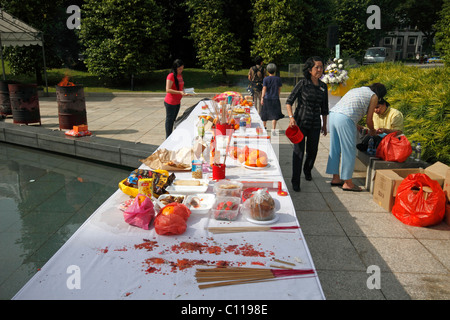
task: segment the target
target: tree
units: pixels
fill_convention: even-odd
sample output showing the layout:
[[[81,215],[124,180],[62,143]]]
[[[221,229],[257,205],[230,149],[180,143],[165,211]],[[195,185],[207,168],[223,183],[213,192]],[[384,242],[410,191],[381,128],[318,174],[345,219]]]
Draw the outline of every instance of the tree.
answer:
[[[117,80],[131,77],[136,74],[156,67],[161,59],[167,52],[166,40],[168,35],[162,9],[154,0],[86,0],[82,8],[82,13],[80,35],[81,42],[85,48],[85,62],[90,72],[99,76]]]
[[[77,38],[74,32],[66,27],[66,21],[68,17],[66,11],[67,5],[65,0],[56,0],[52,2],[40,0],[0,0],[0,7],[13,16],[42,32],[44,40],[46,64],[48,68],[67,66],[73,67],[76,62],[78,57],[78,43]],[[38,85],[42,83],[43,59],[42,55],[44,50],[39,46],[30,46],[28,47],[7,47],[4,54],[4,58],[9,62],[11,70],[13,74],[31,74],[35,72]],[[72,0],[70,4],[78,4],[83,0]]]
[[[368,16],[366,12],[369,5],[367,0],[341,0],[336,6],[336,21],[339,26],[339,42],[342,50],[347,52],[351,56],[358,60],[362,60],[363,55],[366,49],[372,45],[370,29],[368,29],[366,24]]]
[[[260,55],[267,62],[272,62],[281,65],[286,63],[293,57],[298,57],[300,50],[300,45],[299,36],[304,17],[301,8],[301,0],[252,0],[253,5],[252,16],[254,24],[254,37],[251,41],[251,53],[253,56]]]
[[[227,75],[226,70],[238,69],[241,65],[238,55],[240,50],[238,38],[230,31],[230,19],[224,13],[224,7],[227,5],[226,0],[211,0],[207,1],[199,0],[188,0],[187,4],[190,11],[190,27],[191,35],[197,52],[197,56],[203,68],[215,74],[221,73],[226,78]]]
[[[430,0],[426,1],[420,0],[405,0],[398,4],[397,13],[404,26],[415,27],[425,34],[425,40],[423,44],[423,51],[427,52],[431,52],[433,44],[433,40],[435,36],[436,30],[434,25],[439,18],[439,12],[443,5],[443,0]]]
[[[435,48],[443,57],[446,65],[450,65],[450,27],[449,23],[450,19],[450,0],[444,0],[443,4],[442,9],[439,14],[439,19],[435,25],[436,31],[436,41]]]

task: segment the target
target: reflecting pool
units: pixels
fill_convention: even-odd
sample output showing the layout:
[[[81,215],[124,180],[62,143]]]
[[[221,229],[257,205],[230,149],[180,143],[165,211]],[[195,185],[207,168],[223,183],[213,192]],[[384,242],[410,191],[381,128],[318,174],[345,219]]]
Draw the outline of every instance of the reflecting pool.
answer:
[[[117,190],[119,181],[125,178],[134,168],[118,167],[29,148],[0,142],[0,299],[11,299],[15,294],[46,262],[70,237],[93,212]]]

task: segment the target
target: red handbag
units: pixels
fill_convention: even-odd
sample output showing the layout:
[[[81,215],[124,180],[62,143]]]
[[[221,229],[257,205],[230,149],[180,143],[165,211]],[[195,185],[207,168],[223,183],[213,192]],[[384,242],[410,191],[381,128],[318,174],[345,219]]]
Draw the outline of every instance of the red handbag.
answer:
[[[392,132],[384,137],[378,145],[376,153],[376,157],[386,161],[403,162],[411,155],[412,151],[411,145],[409,141],[404,134],[397,136],[397,132]]]

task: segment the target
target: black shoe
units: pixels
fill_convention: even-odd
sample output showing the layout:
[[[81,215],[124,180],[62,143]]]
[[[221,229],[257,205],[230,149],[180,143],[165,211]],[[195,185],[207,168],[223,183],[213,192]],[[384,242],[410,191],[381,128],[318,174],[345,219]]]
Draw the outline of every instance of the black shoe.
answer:
[[[305,174],[305,178],[307,181],[311,181],[312,179],[311,173],[307,174],[306,172]]]
[[[301,189],[300,186],[301,185],[295,184],[293,182],[292,187],[295,192],[300,192]]]

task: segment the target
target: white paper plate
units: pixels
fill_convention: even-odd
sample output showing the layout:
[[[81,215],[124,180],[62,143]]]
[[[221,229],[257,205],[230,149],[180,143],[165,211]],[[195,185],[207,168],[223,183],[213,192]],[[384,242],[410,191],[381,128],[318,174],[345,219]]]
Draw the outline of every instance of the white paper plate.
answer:
[[[262,225],[266,225],[274,223],[279,220],[279,216],[275,213],[275,215],[273,219],[269,220],[256,220],[249,217],[246,217],[247,220],[252,223]]]
[[[212,207],[214,203],[215,198],[215,194],[203,193],[202,194],[198,194],[188,195],[185,204],[191,211],[191,213],[204,214],[208,213],[209,211]],[[192,207],[190,204],[191,199],[193,198],[196,197],[200,198],[200,207],[196,208]]]
[[[245,165],[243,162],[242,164],[243,166],[248,169],[257,170],[263,170],[270,167],[270,163],[269,163],[264,167],[256,167]]]

